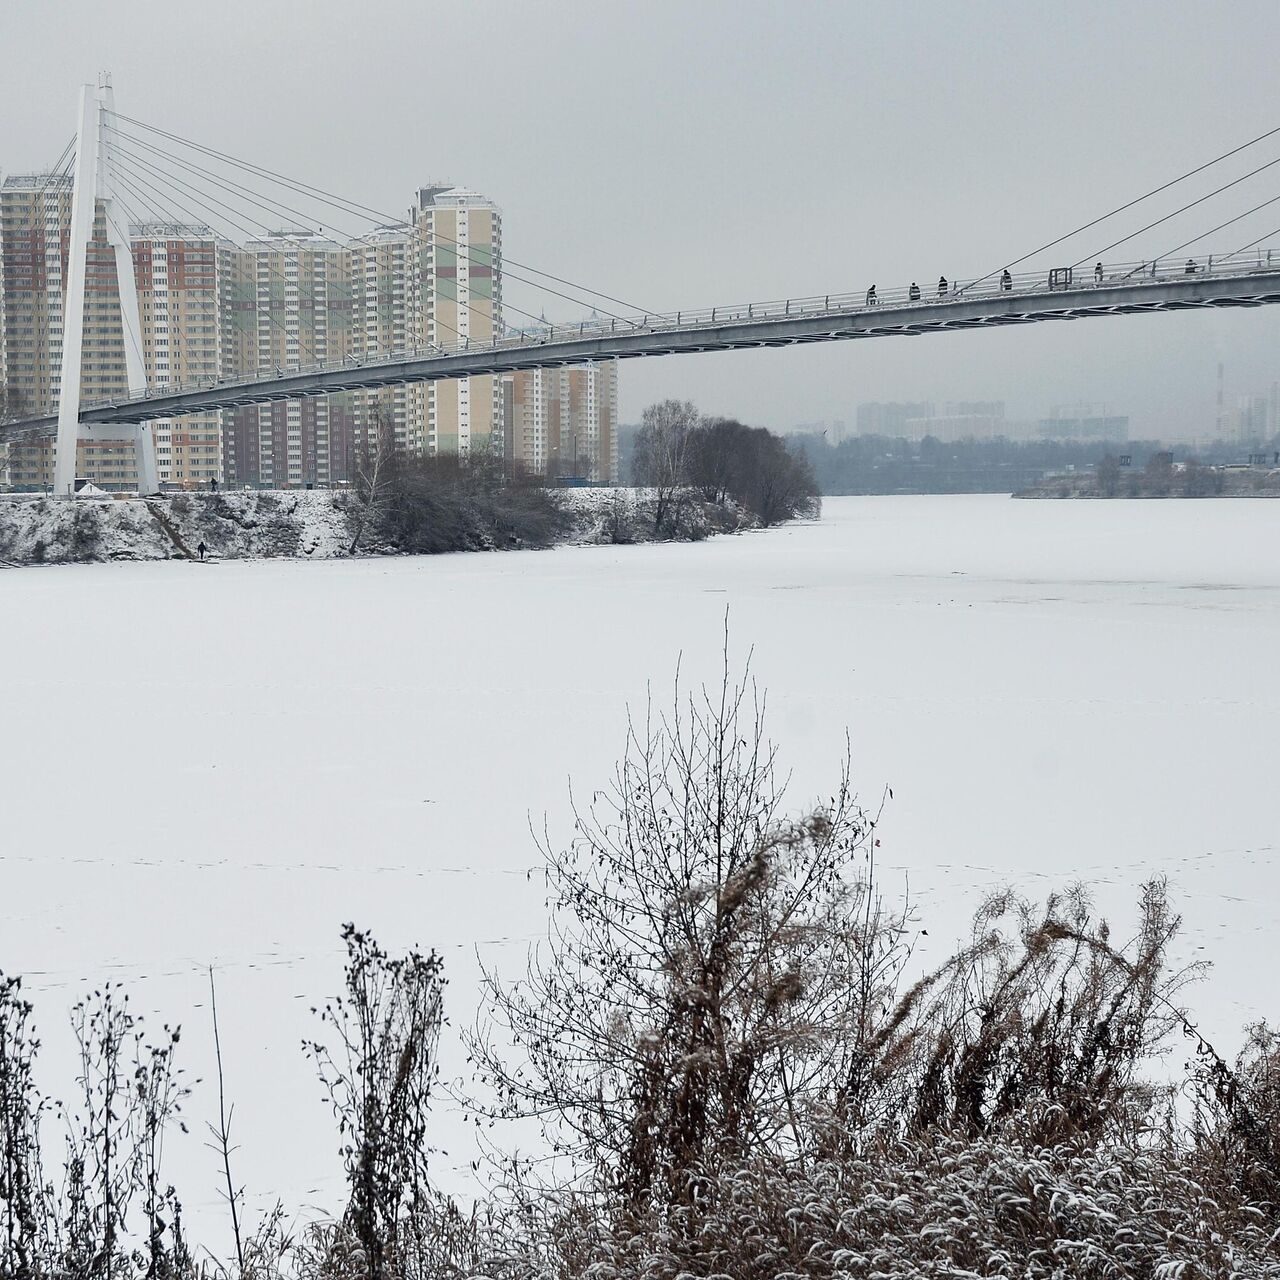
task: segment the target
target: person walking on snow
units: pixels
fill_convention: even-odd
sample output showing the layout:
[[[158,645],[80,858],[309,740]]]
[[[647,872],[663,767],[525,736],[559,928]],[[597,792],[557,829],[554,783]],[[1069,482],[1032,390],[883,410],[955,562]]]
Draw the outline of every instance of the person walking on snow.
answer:
[[[197,545],[197,550],[201,561],[204,561],[207,550],[206,544],[202,541]]]

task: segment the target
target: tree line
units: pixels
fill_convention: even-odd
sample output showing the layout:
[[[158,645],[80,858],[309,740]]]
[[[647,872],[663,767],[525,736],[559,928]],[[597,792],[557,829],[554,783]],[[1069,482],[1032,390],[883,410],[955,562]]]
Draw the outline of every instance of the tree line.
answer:
[[[751,428],[733,419],[702,417],[691,402],[668,400],[646,407],[632,448],[632,481],[653,491],[656,530],[673,533],[678,529],[684,504],[693,497],[721,505],[736,502],[766,527],[796,518],[815,517],[820,511],[819,489],[811,467],[803,455],[791,449],[783,439],[764,428]]]
[[[1131,457],[1134,476],[1153,466],[1158,469],[1164,456],[1202,468],[1245,460],[1252,451],[1274,452],[1280,449],[1280,439],[1246,445],[1230,441],[1217,441],[1199,446],[1181,445],[1174,447],[1156,440],[1138,440],[1127,442],[1042,440],[1020,441],[1003,438],[944,442],[930,436],[918,441],[875,435],[860,435],[835,443],[813,433],[794,436],[792,445],[807,458],[823,495],[861,495],[907,493],[1011,493],[1038,485],[1050,474],[1074,470],[1082,473],[1103,466],[1118,466],[1121,454]],[[1127,491],[1129,476],[1119,490]]]
[[[316,1036],[303,1044],[335,1123],[347,1201],[332,1218],[295,1228],[284,1208],[247,1221],[220,1072],[213,1146],[222,1169],[235,1251],[201,1255],[184,1237],[180,1199],[163,1174],[163,1135],[190,1106],[191,1091],[175,1061],[181,1036],[170,1026],[151,1036],[118,986],[99,988],[72,1012],[81,1055],[74,1098],[56,1104],[36,1086],[33,1011],[16,978],[0,979],[0,1241],[5,1279],[179,1277],[333,1280],[601,1280],[605,1277],[735,1276],[735,1280],[884,1275],[1148,1276],[1274,1276],[1280,1268],[1280,1036],[1262,1024],[1230,1062],[1197,1031],[1182,1001],[1202,967],[1172,965],[1180,922],[1160,881],[1144,885],[1128,942],[1099,919],[1084,887],[1036,903],[1000,891],[978,909],[970,932],[940,964],[920,962],[925,931],[908,905],[887,898],[877,872],[881,813],[858,802],[845,757],[821,801],[793,812],[785,804],[786,775],[766,732],[763,700],[727,667],[717,686],[677,694],[630,723],[614,777],[575,818],[571,839],[542,842],[551,909],[550,941],[517,974],[485,972],[483,1009],[465,1037],[472,1073],[463,1100],[480,1127],[511,1125],[512,1146],[497,1146],[490,1193],[466,1210],[438,1192],[428,1174],[430,1111],[438,1089],[436,1054],[444,1022],[444,968],[434,952],[392,955],[350,924],[342,995],[316,1007]],[[44,1154],[54,1118],[66,1135],[57,1177]],[[514,1146],[532,1124],[542,1135],[535,1156]],[[1167,1053],[1187,1060],[1170,1074]]]

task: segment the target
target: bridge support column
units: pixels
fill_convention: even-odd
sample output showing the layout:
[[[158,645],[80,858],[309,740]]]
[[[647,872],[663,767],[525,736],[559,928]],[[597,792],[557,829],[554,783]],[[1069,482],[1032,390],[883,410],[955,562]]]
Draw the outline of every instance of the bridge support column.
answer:
[[[111,143],[114,136],[113,93],[108,80],[98,86],[82,85],[77,132],[68,265],[64,297],[63,336],[54,483],[54,494],[63,497],[74,497],[78,441],[89,434],[79,426],[88,251],[100,202],[103,209],[107,239],[114,251],[122,324],[129,399],[140,397],[147,387],[134,265],[126,215],[114,198],[113,179],[115,164]],[[153,433],[148,423],[138,422],[113,430],[112,439],[132,437],[139,491],[150,494],[159,488]]]

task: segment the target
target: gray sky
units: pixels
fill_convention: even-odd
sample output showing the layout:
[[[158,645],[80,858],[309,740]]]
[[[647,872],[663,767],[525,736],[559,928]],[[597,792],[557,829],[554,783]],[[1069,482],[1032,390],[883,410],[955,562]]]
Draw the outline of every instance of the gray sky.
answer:
[[[0,169],[11,173],[51,164],[74,130],[77,85],[110,69],[120,111],[383,209],[401,210],[416,184],[438,176],[482,191],[502,206],[507,254],[648,307],[667,309],[850,290],[982,273],[1279,123],[1275,65],[1280,9],[1273,0],[1041,3],[768,3],[763,0],[649,0],[631,4],[478,0],[450,7],[422,0],[222,0],[216,4],[173,0],[1,0]],[[1004,398],[1012,416],[1038,416],[1060,401],[1096,400],[1133,416],[1133,432],[1189,435],[1212,428],[1217,362],[1226,361],[1228,395],[1265,392],[1280,375],[1280,307],[1251,311],[1097,320],[980,333],[642,361],[622,365],[622,416],[631,420],[649,400],[671,395],[772,427],[851,417],[859,400]],[[1148,258],[1280,191],[1280,167],[1114,254]],[[1172,195],[1082,238],[1069,262],[1185,202]],[[1225,251],[1280,225],[1280,204],[1196,247]],[[1186,199],[1279,154],[1278,138],[1215,170]],[[509,300],[538,311],[544,304],[513,284]],[[551,318],[575,318],[579,309],[548,298]]]

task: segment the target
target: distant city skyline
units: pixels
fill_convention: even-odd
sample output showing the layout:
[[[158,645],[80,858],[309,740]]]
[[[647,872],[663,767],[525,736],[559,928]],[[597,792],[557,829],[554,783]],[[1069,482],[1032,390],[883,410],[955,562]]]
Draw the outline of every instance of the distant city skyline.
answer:
[[[1051,420],[1087,416],[1097,419],[1124,418],[1129,438],[1166,440],[1171,443],[1202,444],[1218,440],[1243,443],[1280,434],[1280,377],[1266,386],[1232,387],[1224,371],[1220,405],[1215,377],[1213,399],[1202,430],[1191,433],[1162,433],[1158,424],[1141,422],[1127,411],[1127,406],[1087,400],[1048,404],[988,398],[968,402],[952,398],[892,401],[859,401],[844,416],[792,422],[783,429],[789,434],[826,433],[836,440],[848,435],[872,433],[858,428],[860,411],[875,406],[911,411],[896,414],[898,420],[934,416],[940,409],[943,415],[996,412],[1009,425],[1008,438],[1042,438],[1047,432],[1034,429]],[[890,434],[887,423],[875,433]]]

